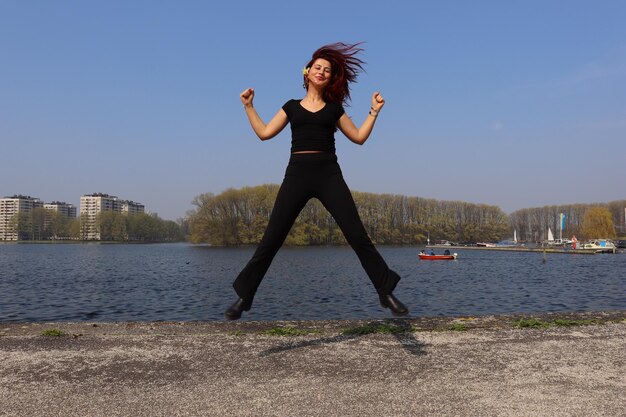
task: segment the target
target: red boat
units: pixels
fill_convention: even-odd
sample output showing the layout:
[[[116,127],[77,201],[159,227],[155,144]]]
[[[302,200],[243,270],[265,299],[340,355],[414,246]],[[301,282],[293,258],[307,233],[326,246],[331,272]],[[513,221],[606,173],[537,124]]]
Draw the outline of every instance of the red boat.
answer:
[[[418,253],[419,258],[425,260],[454,260],[458,257],[456,253],[454,253],[450,255],[438,255],[424,254],[420,253],[419,255]]]

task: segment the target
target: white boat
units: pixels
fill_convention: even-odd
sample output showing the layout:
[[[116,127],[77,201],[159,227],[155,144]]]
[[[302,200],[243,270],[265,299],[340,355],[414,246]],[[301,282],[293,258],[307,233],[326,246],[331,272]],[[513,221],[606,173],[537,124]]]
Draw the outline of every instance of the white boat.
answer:
[[[549,226],[548,228],[548,238],[546,242],[547,246],[565,246],[570,245],[574,242],[570,239],[566,239],[568,238],[563,239],[559,238],[560,239],[555,239],[551,230]]]
[[[596,251],[594,252],[598,253],[614,253],[616,249],[615,245],[612,241],[605,239],[596,239],[587,242],[580,246],[581,249]]]
[[[494,246],[499,247],[516,247],[520,246],[517,239],[517,233],[515,229],[514,231],[513,240],[504,240],[499,242]]]

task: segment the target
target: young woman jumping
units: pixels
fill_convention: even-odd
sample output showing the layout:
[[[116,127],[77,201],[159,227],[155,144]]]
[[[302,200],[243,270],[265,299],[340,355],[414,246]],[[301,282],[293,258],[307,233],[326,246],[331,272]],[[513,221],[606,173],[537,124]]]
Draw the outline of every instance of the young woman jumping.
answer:
[[[243,311],[250,310],[257,289],[276,254],[282,245],[298,215],[310,198],[317,198],[332,215],[356,254],[378,293],[381,305],[391,310],[394,315],[400,316],[408,314],[408,309],[392,293],[400,279],[399,275],[390,269],[371,241],[363,225],[348,187],[345,182],[335,154],[335,133],[337,128],[352,142],[361,145],[368,139],[385,101],[378,91],[372,95],[371,108],[363,124],[358,128],[344,111],[343,105],[350,97],[349,85],[356,80],[359,71],[363,70],[363,61],[355,56],[362,51],[358,44],[350,45],[338,43],[318,48],[303,71],[306,94],[302,100],[289,99],[267,125],[263,122],[253,106],[254,90],[249,88],[242,92],[240,97],[253,130],[262,141],[275,137],[290,122],[292,131],[291,156],[263,237],[253,256],[232,284],[239,298],[225,311],[225,318],[233,320],[239,319]]]

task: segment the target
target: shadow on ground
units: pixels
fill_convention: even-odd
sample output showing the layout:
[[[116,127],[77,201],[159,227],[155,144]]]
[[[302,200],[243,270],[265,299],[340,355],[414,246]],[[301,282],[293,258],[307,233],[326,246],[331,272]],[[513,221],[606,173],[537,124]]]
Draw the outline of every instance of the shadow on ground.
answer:
[[[286,342],[266,350],[259,353],[260,358],[283,352],[314,346],[319,346],[340,343],[361,338],[372,333],[378,333],[391,334],[406,352],[412,355],[419,356],[425,355],[424,344],[415,338],[410,319],[386,319],[369,322],[364,325],[350,329],[348,329],[341,334],[334,336],[296,342]]]

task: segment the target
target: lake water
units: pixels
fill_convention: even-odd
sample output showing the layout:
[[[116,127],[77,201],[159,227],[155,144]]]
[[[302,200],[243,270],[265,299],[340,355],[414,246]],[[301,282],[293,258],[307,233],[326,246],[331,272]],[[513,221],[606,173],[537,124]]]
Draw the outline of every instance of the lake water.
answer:
[[[122,244],[0,244],[0,322],[27,321],[188,321],[223,320],[223,310],[236,299],[231,282],[251,256],[254,248],[215,248],[185,244],[126,245]],[[456,261],[420,261],[417,257],[419,247],[378,247],[388,264],[403,277],[394,293],[411,309],[411,316],[461,316],[512,313],[519,313],[626,310],[626,254],[584,255],[548,254],[545,264],[541,253],[454,250],[460,255]],[[346,247],[282,248],[260,287],[251,312],[244,313],[243,320],[374,319],[390,317],[390,313],[379,306],[376,293],[352,250]]]

